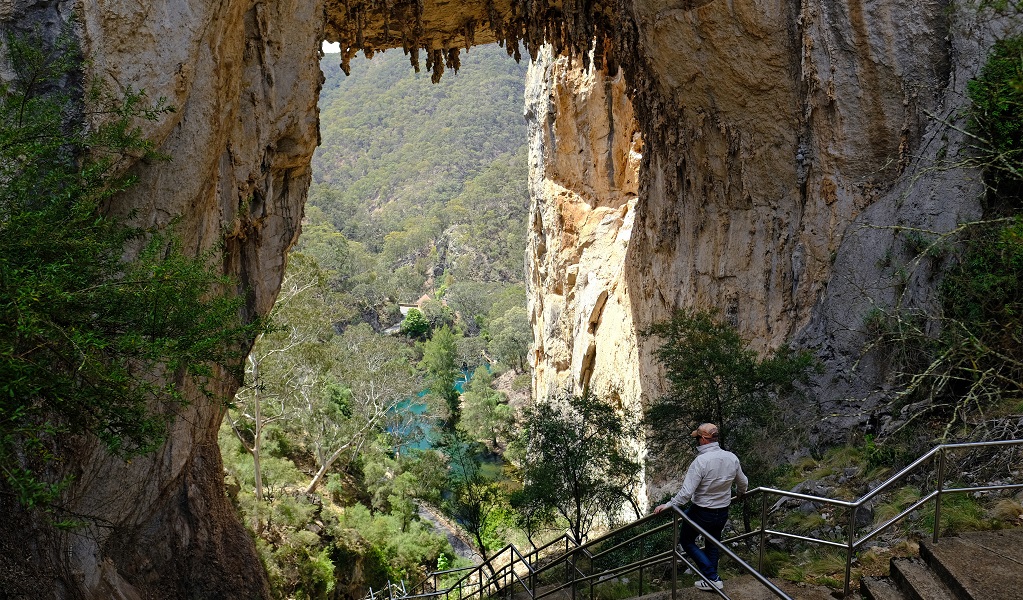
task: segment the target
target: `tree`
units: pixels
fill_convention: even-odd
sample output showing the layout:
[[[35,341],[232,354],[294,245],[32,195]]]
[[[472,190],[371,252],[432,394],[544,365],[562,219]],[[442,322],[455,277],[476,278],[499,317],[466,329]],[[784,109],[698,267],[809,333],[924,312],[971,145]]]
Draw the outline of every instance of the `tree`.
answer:
[[[480,336],[469,337],[461,336],[456,339],[458,354],[456,359],[464,370],[473,370],[482,365],[489,365],[489,359],[487,353],[487,340]]]
[[[495,284],[471,281],[458,281],[451,286],[446,295],[448,303],[457,314],[468,336],[477,336],[479,332],[492,303],[491,296],[496,290]]]
[[[504,363],[515,368],[519,372],[523,372],[527,364],[526,360],[533,342],[531,325],[525,308],[520,306],[513,306],[491,323],[488,329],[491,337],[490,350]]]
[[[329,370],[330,354],[323,351],[322,342],[333,336],[334,307],[324,274],[315,260],[299,253],[292,253],[278,297],[265,329],[258,337],[247,359],[246,382],[238,391],[227,417],[238,438],[253,457],[255,478],[255,495],[257,502],[263,499],[261,455],[265,432],[269,425],[287,419],[297,397],[307,397],[320,391],[323,385],[323,374]]]
[[[728,439],[736,452],[744,455],[775,421],[777,397],[794,391],[795,383],[806,381],[815,361],[808,352],[796,352],[784,344],[768,357],[760,359],[733,327],[717,319],[715,313],[681,310],[669,320],[655,324],[644,334],[658,336],[664,341],[655,354],[666,370],[669,386],[667,393],[653,402],[646,416],[653,454],[663,459],[675,460],[692,452],[689,432],[704,422],[714,422],[720,427],[722,439]],[[746,454],[742,457],[752,477],[766,467],[764,458]]]
[[[462,396],[461,419],[458,424],[458,429],[465,432],[469,437],[484,444],[492,451],[497,452],[500,440],[506,438],[510,433],[514,424],[514,415],[505,395],[491,387],[493,378],[485,367],[479,367],[475,371]]]
[[[429,323],[431,328],[434,329],[444,326],[452,326],[454,322],[454,316],[452,310],[439,300],[431,299],[423,302],[421,311]]]
[[[456,363],[457,351],[456,338],[453,332],[446,325],[435,331],[431,339],[423,343],[423,358],[419,365],[427,374],[426,382],[431,393],[444,399],[448,407],[450,415],[449,424],[453,427],[459,418],[458,393],[454,386],[460,372]]]
[[[419,309],[411,308],[400,326],[400,333],[408,336],[413,339],[423,339],[427,337],[431,328],[430,323]]]
[[[631,422],[613,407],[587,390],[581,395],[564,394],[537,404],[526,411],[525,420],[526,452],[522,467],[523,489],[518,505],[529,510],[532,516],[554,511],[564,519],[576,540],[583,541],[601,515],[610,525],[616,522],[624,504],[630,505],[638,519],[641,513],[634,497],[641,465],[630,446],[639,436],[639,424]]]
[[[488,478],[483,474],[480,454],[484,451],[480,446],[461,435],[451,435],[446,438],[443,444],[443,448],[449,459],[449,476],[447,488],[452,493],[444,503],[444,508],[473,538],[484,562],[489,558],[485,540],[486,533],[492,528],[495,511],[504,503],[498,483]],[[493,575],[494,571],[493,566],[488,565]]]
[[[313,452],[318,468],[305,493],[312,492],[335,462],[347,451],[357,452],[369,437],[382,429],[383,425],[399,403],[414,394],[416,378],[409,364],[405,346],[400,341],[374,333],[367,323],[349,328],[327,348],[332,358],[331,375],[337,379],[324,388],[322,394],[305,398],[297,420],[300,435]]]
[[[56,501],[64,481],[53,475],[67,445],[55,443],[74,435],[95,436],[111,453],[128,458],[157,449],[178,407],[188,400],[182,389],[189,383],[211,397],[212,380],[240,376],[241,352],[255,332],[240,319],[241,300],[231,293],[236,283],[219,274],[215,252],[189,256],[170,229],[144,228],[103,212],[110,200],[135,182],[125,171],[138,158],[158,159],[152,147],[133,123],[139,119],[154,119],[167,110],[160,101],[151,107],[143,93],[128,89],[118,98],[87,82],[85,96],[66,91],[81,72],[80,54],[71,32],[62,33],[52,46],[37,38],[5,38],[10,75],[0,87],[0,428],[0,468],[4,485],[26,508]]]

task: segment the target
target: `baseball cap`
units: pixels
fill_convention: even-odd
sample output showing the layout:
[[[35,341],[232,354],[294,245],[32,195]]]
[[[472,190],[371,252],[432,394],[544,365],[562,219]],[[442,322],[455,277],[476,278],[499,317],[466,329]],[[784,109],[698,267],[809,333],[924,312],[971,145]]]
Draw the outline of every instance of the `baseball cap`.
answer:
[[[691,433],[691,437],[705,438],[710,439],[715,439],[718,437],[719,433],[718,427],[714,424],[710,423],[704,423]]]

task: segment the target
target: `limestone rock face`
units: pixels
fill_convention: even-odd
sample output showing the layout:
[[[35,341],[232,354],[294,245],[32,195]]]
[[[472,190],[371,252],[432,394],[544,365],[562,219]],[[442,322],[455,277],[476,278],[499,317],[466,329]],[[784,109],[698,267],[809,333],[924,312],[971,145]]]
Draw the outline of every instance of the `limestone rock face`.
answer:
[[[953,125],[965,102],[965,83],[978,72],[994,36],[1021,29],[1019,20],[978,13],[976,7],[933,2],[899,3],[872,1],[790,3],[770,0],[693,3],[638,0],[630,5],[636,29],[625,28],[615,39],[634,107],[614,114],[615,125],[634,113],[643,141],[638,187],[599,187],[603,156],[581,123],[604,123],[606,110],[592,101],[593,84],[564,61],[534,63],[527,92],[534,212],[529,262],[536,351],[536,392],[542,396],[556,385],[626,380],[624,406],[640,407],[661,393],[662,376],[653,357],[657,341],[636,334],[679,308],[716,309],[761,351],[789,342],[813,350],[826,370],[814,382],[806,415],[828,417],[818,430],[825,433],[863,422],[885,396],[885,366],[864,353],[864,318],[875,304],[931,302],[936,280],[919,274],[899,283],[890,258],[907,259],[898,227],[944,231],[979,215],[980,175],[958,164],[965,142]],[[580,196],[592,207],[622,207],[620,219],[585,229],[598,210],[579,211]]]
[[[528,72],[526,114],[530,135],[530,188],[532,196],[528,254],[529,307],[536,340],[533,355],[535,392],[541,397],[569,389],[578,391],[587,386],[599,394],[638,399],[637,343],[625,266],[639,199],[639,167],[642,156],[642,143],[622,75],[611,77],[596,69],[584,70],[565,58],[554,59],[548,49],[541,53]]]
[[[116,199],[111,211],[134,212],[144,224],[165,225],[178,216],[177,233],[196,252],[222,245],[224,272],[237,277],[250,315],[267,313],[277,295],[287,250],[297,238],[310,171],[309,162],[318,140],[317,99],[321,78],[317,60],[323,24],[322,5],[312,0],[159,0],[137,3],[106,0],[45,2],[21,1],[0,3],[4,26],[54,35],[73,11],[91,75],[113,92],[144,89],[150,99],[164,98],[176,111],[139,126],[169,160],[132,167],[140,180],[130,192]],[[217,434],[224,408],[192,390],[193,401],[176,420],[163,450],[128,463],[109,456],[93,443],[83,441],[63,474],[75,476],[65,500],[68,511],[91,525],[71,531],[59,531],[23,515],[11,506],[0,532],[6,562],[0,566],[0,589],[14,597],[127,598],[259,598],[268,595],[266,578],[250,538],[238,522],[225,494]],[[228,398],[234,394],[232,384],[224,383],[219,391]]]

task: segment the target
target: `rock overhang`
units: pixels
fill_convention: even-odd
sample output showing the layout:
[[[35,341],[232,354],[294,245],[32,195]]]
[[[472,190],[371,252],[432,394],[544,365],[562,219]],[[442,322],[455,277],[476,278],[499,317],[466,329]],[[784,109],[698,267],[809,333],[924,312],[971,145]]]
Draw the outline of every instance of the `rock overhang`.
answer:
[[[623,12],[621,3],[614,1],[579,2],[572,0],[554,2],[522,0],[380,0],[348,1],[326,0],[324,40],[341,45],[341,68],[347,72],[350,59],[361,49],[370,58],[376,51],[403,48],[417,72],[420,68],[420,51],[424,51],[426,68],[437,81],[446,68],[459,69],[459,52],[475,45],[499,43],[518,61],[525,52],[534,57],[542,44],[551,43],[556,53],[582,57],[584,66],[589,66],[590,50],[594,49],[593,60],[598,67],[605,65],[605,55],[610,68],[616,64],[610,39]]]

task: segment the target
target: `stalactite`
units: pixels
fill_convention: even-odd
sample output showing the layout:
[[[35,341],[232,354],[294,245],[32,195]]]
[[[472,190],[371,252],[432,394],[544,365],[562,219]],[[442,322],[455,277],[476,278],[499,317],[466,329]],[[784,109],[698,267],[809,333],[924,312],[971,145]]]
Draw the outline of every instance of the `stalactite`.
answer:
[[[410,57],[410,61],[411,65],[416,73],[420,72],[419,47],[413,47],[405,50]],[[429,69],[429,56],[428,58],[428,71]]]
[[[635,49],[621,43],[623,29],[635,28],[628,17],[631,12],[622,0],[531,0],[485,0],[482,18],[469,16],[456,30],[444,33],[440,39],[426,39],[427,35],[434,36],[437,32],[426,32],[424,22],[425,0],[342,0],[344,8],[339,22],[329,22],[339,37],[342,47],[359,49],[391,43],[392,35],[400,34],[400,45],[409,56],[411,65],[419,72],[419,49],[427,52],[427,70],[433,74],[432,79],[437,81],[446,67],[455,71],[460,68],[460,54],[454,51],[453,45],[467,50],[477,42],[479,25],[489,29],[494,39],[513,58],[521,60],[524,50],[533,59],[544,44],[550,44],[556,54],[581,59],[582,68],[595,68],[612,71],[621,63],[618,53],[632,54]],[[375,26],[375,33],[367,30]]]
[[[447,54],[445,64],[446,67],[452,69],[457,74],[460,67],[460,48],[454,47],[447,50]]]
[[[432,50],[433,61],[433,65],[431,81],[434,83],[438,83],[443,75],[444,69],[444,51],[440,48]]]
[[[475,39],[476,21],[473,19],[468,19],[463,26],[462,32],[465,50],[468,51],[471,46],[475,45]]]

